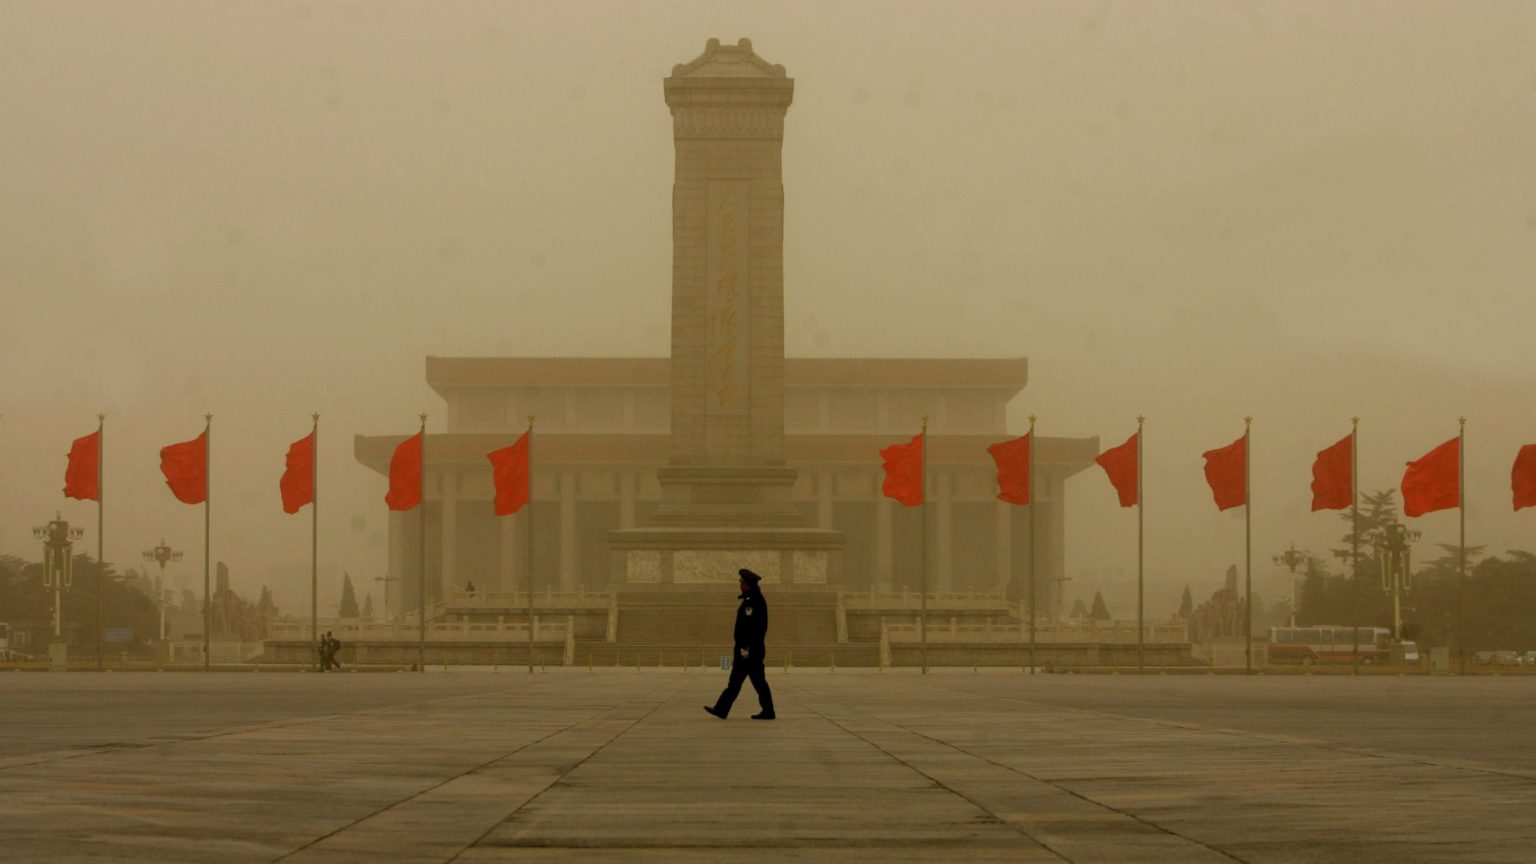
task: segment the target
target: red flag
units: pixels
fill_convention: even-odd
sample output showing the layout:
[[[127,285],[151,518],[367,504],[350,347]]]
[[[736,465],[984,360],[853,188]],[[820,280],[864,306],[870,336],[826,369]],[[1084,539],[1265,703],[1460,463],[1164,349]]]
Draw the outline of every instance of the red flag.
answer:
[[[998,500],[1019,505],[1030,505],[1030,481],[1032,432],[1021,437],[993,444],[987,448],[997,466]]]
[[[1207,451],[1203,454],[1206,461],[1204,471],[1219,510],[1223,511],[1246,504],[1246,464],[1247,438],[1246,434],[1225,447]]]
[[[1312,468],[1313,480],[1311,486],[1313,497],[1311,511],[1327,509],[1344,509],[1352,505],[1353,467],[1353,433],[1318,453]]]
[[[1530,506],[1536,506],[1536,444],[1522,446],[1517,455],[1512,472],[1513,504],[1515,511]]]
[[[286,457],[286,469],[280,480],[280,490],[285,513],[294,514],[305,505],[314,502],[314,453],[315,437],[313,433],[291,444]]]
[[[505,516],[518,512],[530,499],[530,468],[529,439],[531,432],[525,432],[513,445],[486,454],[493,468],[493,481],[495,490],[494,509],[497,516]]]
[[[164,447],[160,451],[162,472],[169,487],[177,499],[187,504],[203,503],[207,497],[207,443],[208,433],[206,429],[198,438]]]
[[[1459,507],[1459,437],[1444,442],[1416,461],[1409,462],[1402,481],[1402,490],[1405,515],[1415,517],[1431,512]]]
[[[912,438],[908,444],[896,444],[879,450],[886,476],[882,488],[883,494],[900,502],[905,506],[918,506],[924,502],[924,486],[922,474],[924,435],[920,433]]]
[[[421,503],[421,488],[423,473],[423,458],[422,439],[424,432],[403,440],[395,449],[391,459],[389,473],[390,487],[385,499],[389,509],[399,511],[411,510]]]
[[[68,456],[63,493],[66,497],[82,500],[100,500],[99,476],[100,456],[100,430],[89,435],[74,440]]]
[[[1109,480],[1117,491],[1120,505],[1125,508],[1139,505],[1138,465],[1139,433],[1133,433],[1123,444],[1102,453],[1095,460],[1105,471]]]
[[[1401,484],[1404,514],[1413,517],[1440,510],[1454,508],[1460,505],[1459,474],[1459,437],[1444,442],[1416,461],[1409,462]]]

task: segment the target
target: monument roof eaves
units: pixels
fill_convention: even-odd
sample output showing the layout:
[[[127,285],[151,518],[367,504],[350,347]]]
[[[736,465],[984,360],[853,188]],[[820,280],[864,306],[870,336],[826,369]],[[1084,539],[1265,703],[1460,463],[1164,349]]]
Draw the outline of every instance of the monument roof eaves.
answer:
[[[753,51],[750,39],[740,38],[735,46],[723,46],[718,38],[709,38],[702,54],[687,63],[673,65],[671,75],[672,79],[699,78],[787,78],[786,71],[782,65],[769,63]]]

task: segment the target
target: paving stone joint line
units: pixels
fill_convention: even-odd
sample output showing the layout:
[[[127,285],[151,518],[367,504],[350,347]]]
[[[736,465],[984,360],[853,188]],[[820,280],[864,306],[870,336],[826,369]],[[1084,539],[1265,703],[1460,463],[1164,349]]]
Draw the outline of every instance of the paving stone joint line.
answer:
[[[646,711],[587,754],[564,770],[542,789],[529,797],[452,856],[445,860],[443,864],[451,864],[456,861],[467,851],[476,847],[496,830],[561,783],[572,773],[640,723],[647,719],[664,706],[677,698],[684,684],[674,683],[672,693],[654,704]],[[646,698],[664,688],[664,684],[646,692]],[[469,774],[487,767],[499,759],[465,773]],[[600,713],[606,715],[621,710],[616,708]],[[589,722],[593,717],[581,722]]]
[[[958,790],[912,764],[903,758],[813,707],[803,699],[792,697],[806,710],[838,728],[847,734],[856,738],[915,773],[919,774],[946,791],[965,801],[997,823],[1007,827],[1063,861],[1073,864],[1070,858],[1010,820],[1005,819],[975,799]],[[849,710],[846,705],[827,699],[830,704],[837,705],[845,710]]]
[[[272,860],[272,864],[284,860],[355,827],[459,779],[481,771],[565,732],[620,709],[606,707],[536,739],[524,743],[512,750],[423,788],[412,794],[362,816],[325,834],[316,837]],[[396,708],[451,700],[426,700],[387,707]],[[450,699],[482,698],[493,694],[477,693]],[[350,713],[360,714],[386,710],[381,708]]]
[[[1032,774],[1017,767],[1005,764],[890,720],[863,709],[855,709],[841,705],[852,713],[863,714],[879,722],[885,723],[909,734],[954,750],[968,756],[1059,790],[1080,800],[1132,820],[1163,833],[1180,839],[1242,864],[1249,864],[1245,860],[1224,849],[1186,835],[1130,811],[1123,810],[1079,792],[1059,782]],[[1041,705],[1037,707],[1049,709],[1055,706]],[[1022,701],[991,697],[1004,701]],[[834,704],[841,704],[831,700],[826,700]]]
[[[1188,722],[1136,716],[1009,697],[977,694],[929,683],[931,688],[974,698],[982,698],[1052,710],[1066,711],[1104,718],[1150,724],[1176,729],[1235,737],[1288,746],[1297,746],[1376,759],[1401,761],[1410,764],[1502,777],[1536,783],[1536,775],[1529,772],[1502,770],[1484,766],[1440,760],[1417,754],[1401,753],[1340,745],[1303,737],[1278,735]]]

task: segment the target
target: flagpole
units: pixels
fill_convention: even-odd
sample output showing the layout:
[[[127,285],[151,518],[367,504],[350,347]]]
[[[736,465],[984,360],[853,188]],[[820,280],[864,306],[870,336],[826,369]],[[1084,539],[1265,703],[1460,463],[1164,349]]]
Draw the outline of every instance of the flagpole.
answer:
[[[211,425],[212,413],[205,413],[204,475],[205,536],[204,623],[204,672],[210,671],[211,604],[210,583],[211,549]]]
[[[423,411],[420,415],[420,431],[421,441],[419,465],[419,515],[418,572],[419,594],[418,672],[425,673],[426,599],[427,583],[426,574],[427,521],[426,514],[427,505],[426,490],[426,429],[427,413]]]
[[[532,491],[533,487],[532,432],[535,416],[528,414],[528,500],[526,506],[527,514],[525,520],[526,534],[525,553],[527,596],[528,674],[533,674],[534,656],[533,570],[533,506]]]
[[[1358,471],[1357,448],[1359,416],[1351,417],[1352,422],[1351,443],[1351,486],[1352,496],[1351,510],[1352,524],[1351,547],[1351,582],[1352,588],[1351,623],[1354,640],[1352,659],[1352,674],[1359,675],[1359,619],[1358,615],[1359,581],[1359,554]]]
[[[1036,674],[1037,665],[1036,660],[1037,577],[1038,558],[1036,552],[1036,518],[1037,504],[1035,490],[1035,458],[1036,440],[1034,436],[1036,416],[1030,414],[1029,419],[1029,498],[1029,535],[1030,557],[1029,589],[1030,593],[1029,652],[1030,674]]]
[[[1142,454],[1144,417],[1138,414],[1137,451],[1137,510],[1138,544],[1137,549],[1138,611],[1137,615],[1138,627],[1138,645],[1137,650],[1138,674],[1144,674],[1144,551],[1143,528],[1143,500],[1144,492],[1142,479]]]
[[[1246,595],[1245,610],[1245,674],[1252,674],[1252,638],[1253,608],[1251,582],[1251,422],[1251,416],[1245,416],[1244,451],[1245,462],[1244,470],[1245,493],[1244,498],[1245,520],[1245,591]]]
[[[1459,417],[1458,448],[1458,502],[1459,524],[1458,589],[1457,634],[1460,674],[1466,675],[1465,631],[1464,626],[1464,596],[1466,568],[1465,515],[1466,510],[1464,485],[1465,433],[1466,417]]]
[[[98,451],[97,492],[98,514],[98,546],[95,608],[96,618],[96,656],[98,672],[103,670],[103,633],[101,625],[101,594],[105,568],[104,551],[103,481],[105,448],[104,443],[104,413],[98,413]]]
[[[925,413],[922,417],[922,430],[920,452],[920,481],[922,492],[921,506],[922,526],[921,532],[923,551],[920,588],[920,621],[919,619],[922,674],[929,672],[927,650],[927,605],[929,554],[928,531],[928,495],[927,491],[926,454],[928,442],[926,437],[928,417]]]
[[[312,528],[311,584],[312,614],[312,644],[315,649],[315,659],[316,671],[323,671],[318,630],[318,467],[318,413],[312,413],[313,425],[311,439],[311,468],[312,486],[311,490]]]

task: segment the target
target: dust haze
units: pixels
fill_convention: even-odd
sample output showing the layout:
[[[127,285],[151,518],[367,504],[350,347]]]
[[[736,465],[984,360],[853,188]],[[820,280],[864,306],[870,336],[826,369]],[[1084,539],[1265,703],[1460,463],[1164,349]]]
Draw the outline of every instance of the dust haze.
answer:
[[[212,550],[247,596],[269,583],[285,613],[308,611],[309,518],[282,514],[277,486],[286,449],[320,412],[321,615],[332,614],[343,571],[376,597],[387,559],[386,480],[353,459],[353,434],[409,434],[421,410],[443,431],[443,403],[424,383],[425,355],[665,356],[669,349],[672,141],[660,80],[710,38],[748,38],[797,82],[784,145],[786,352],[791,356],[1029,357],[1031,382],[1008,410],[1014,434],[1036,413],[1041,434],[1121,442],[1145,414],[1148,615],[1170,614],[1184,585],[1210,589],[1243,553],[1242,513],[1217,514],[1201,472],[1201,452],[1233,441],[1252,414],[1255,589],[1263,596],[1284,584],[1267,562],[1289,544],[1324,551],[1345,531],[1335,514],[1310,514],[1309,464],[1360,415],[1361,490],[1396,488],[1405,462],[1467,427],[1468,544],[1536,550],[1534,516],[1510,512],[1509,467],[1518,445],[1536,440],[1530,328],[1536,317],[1536,7],[1521,3],[944,3],[637,4],[10,3],[0,5],[0,552],[37,557],[30,530],[57,511],[94,531],[94,507],[59,495],[68,444],[106,412],[106,557],[122,568],[163,537],[189,553],[180,578],[195,583],[203,514],[172,499],[158,471],[158,448],[195,437],[213,412]],[[1101,588],[1113,607],[1134,604],[1135,519],[1095,467],[1068,481],[1067,602]],[[1455,515],[1415,519],[1427,545],[1456,541]]]

